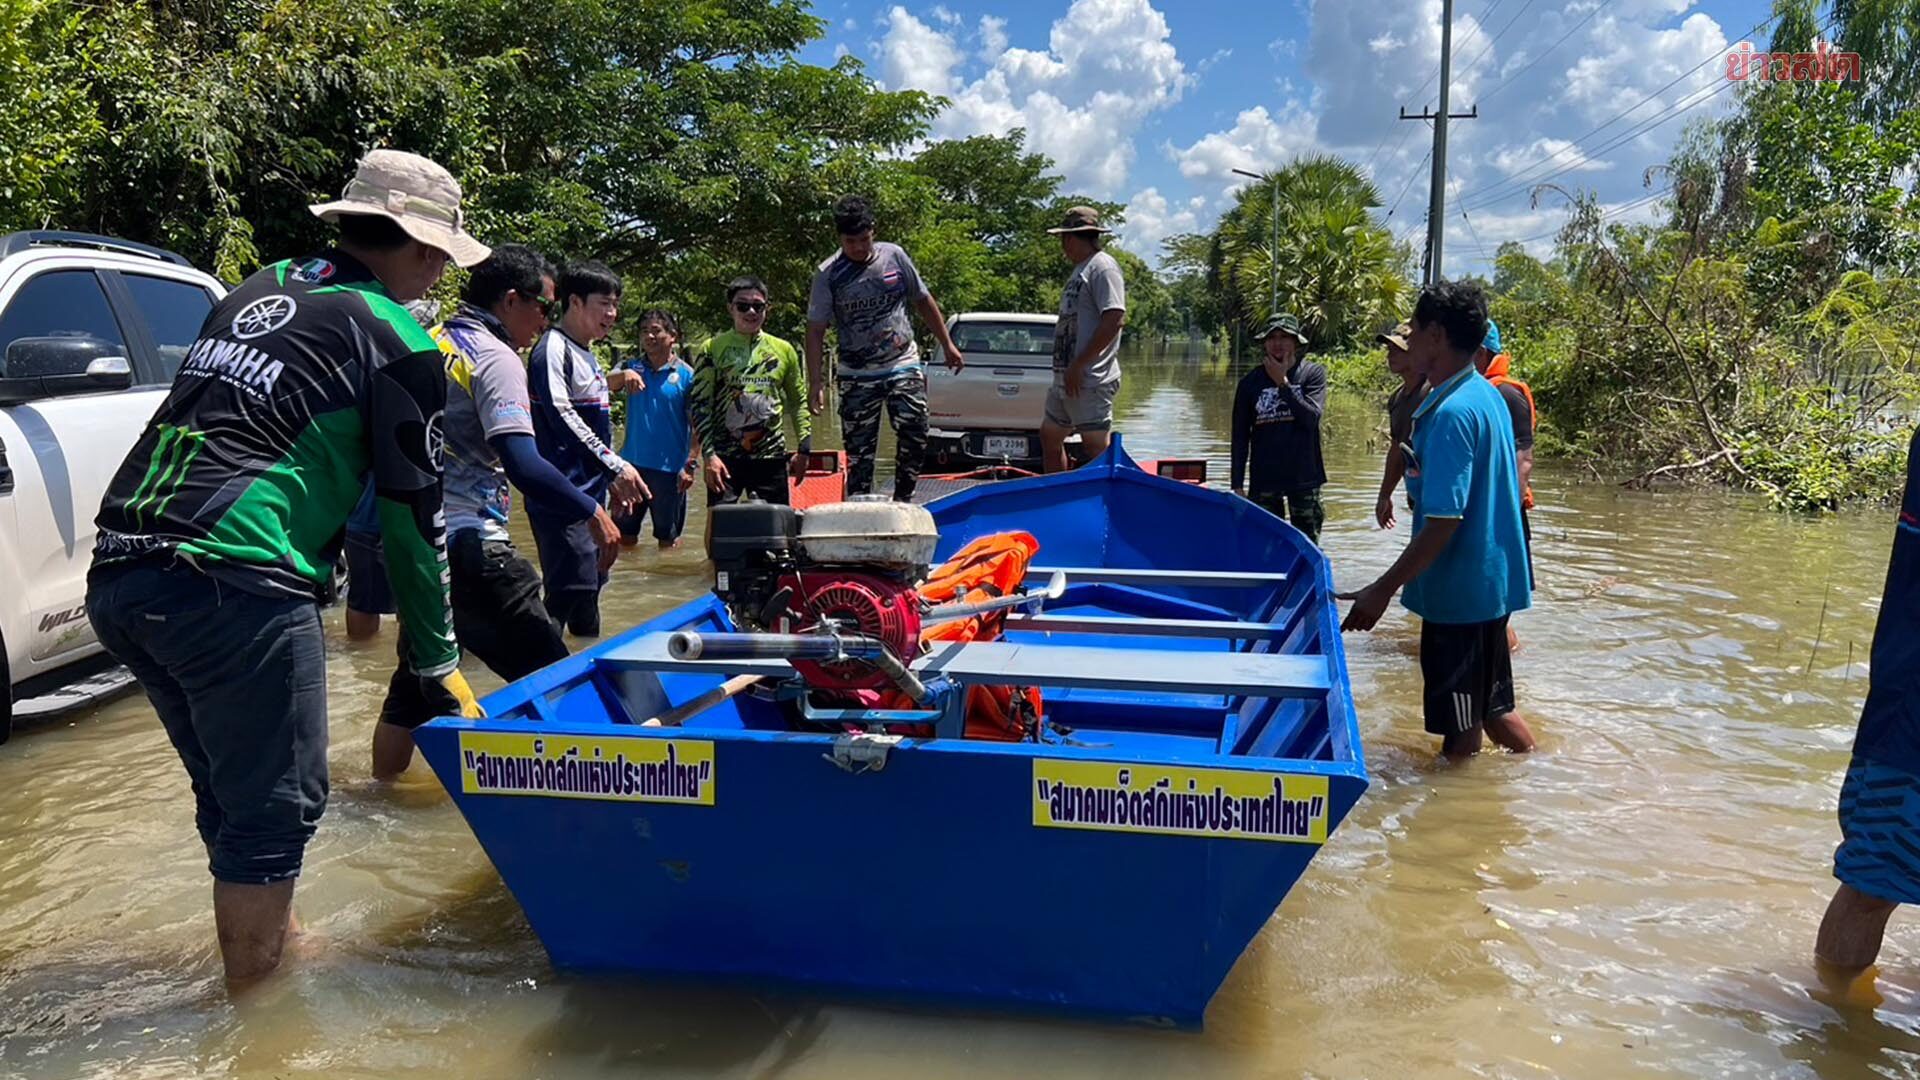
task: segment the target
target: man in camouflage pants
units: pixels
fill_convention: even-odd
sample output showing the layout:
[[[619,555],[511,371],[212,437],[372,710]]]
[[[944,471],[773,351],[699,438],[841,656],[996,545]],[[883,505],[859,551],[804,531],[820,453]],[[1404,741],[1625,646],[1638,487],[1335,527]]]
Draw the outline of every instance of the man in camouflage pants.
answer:
[[[819,266],[810,294],[805,352],[810,385],[810,411],[817,415],[825,410],[824,343],[830,320],[838,337],[838,381],[843,444],[849,458],[848,495],[872,492],[881,408],[884,404],[897,439],[894,499],[905,502],[911,498],[925,452],[928,430],[926,374],[905,307],[910,300],[939,342],[951,370],[960,371],[965,360],[951,338],[937,302],[923,284],[912,261],[899,246],[874,240],[875,219],[865,199],[848,195],[834,207],[841,249]]]

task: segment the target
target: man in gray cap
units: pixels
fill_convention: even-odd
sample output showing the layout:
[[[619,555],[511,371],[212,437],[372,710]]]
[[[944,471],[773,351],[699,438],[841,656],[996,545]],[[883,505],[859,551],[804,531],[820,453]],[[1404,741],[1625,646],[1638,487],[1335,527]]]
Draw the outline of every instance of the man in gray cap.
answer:
[[[1110,442],[1114,404],[1122,375],[1117,357],[1125,318],[1125,284],[1118,262],[1102,249],[1102,237],[1111,231],[1101,226],[1097,209],[1078,205],[1066,211],[1061,227],[1046,230],[1060,238],[1062,254],[1074,266],[1063,288],[1053,352],[1053,383],[1045,401],[1041,432],[1045,472],[1058,472],[1067,469],[1066,439],[1075,432],[1081,436],[1083,454],[1090,459],[1103,453]]]
[[[1327,393],[1327,372],[1322,365],[1303,359],[1302,352],[1307,340],[1295,315],[1282,313],[1271,317],[1262,333],[1263,359],[1237,385],[1232,417],[1231,452],[1231,486],[1236,493],[1249,493],[1252,501],[1294,525],[1316,545],[1325,514],[1321,491],[1326,481],[1320,426]]]
[[[365,156],[340,200],[311,208],[339,229],[335,248],[268,266],[252,275],[214,307],[175,378],[172,389],[112,481],[100,511],[88,593],[88,613],[103,645],[142,683],[192,782],[198,830],[208,853],[219,947],[229,983],[247,983],[276,969],[293,923],[291,898],[306,846],[324,810],[328,793],[325,653],[316,599],[332,572],[343,527],[371,476],[381,539],[414,675],[451,694],[465,716],[481,713],[460,673],[450,614],[442,494],[442,419],[447,393],[440,348],[403,305],[425,295],[452,261],[470,267],[490,252],[462,229],[461,187],[445,169],[418,155],[379,149]]]

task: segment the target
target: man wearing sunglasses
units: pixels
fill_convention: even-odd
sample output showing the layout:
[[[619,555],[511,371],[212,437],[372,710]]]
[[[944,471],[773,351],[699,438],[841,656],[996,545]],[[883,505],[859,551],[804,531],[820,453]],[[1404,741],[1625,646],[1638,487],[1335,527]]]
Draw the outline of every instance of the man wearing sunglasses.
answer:
[[[798,477],[811,446],[806,383],[793,345],[764,331],[769,303],[766,285],[755,276],[736,278],[725,290],[734,329],[711,338],[696,350],[692,408],[701,446],[705,449],[709,505],[734,502],[751,493],[768,502],[788,503],[788,472]],[[783,433],[782,417],[790,417],[799,454],[789,455]]]
[[[494,248],[491,257],[471,270],[457,312],[432,332],[444,355],[447,378],[444,499],[453,623],[460,646],[505,680],[515,680],[569,655],[561,633],[542,604],[540,575],[510,542],[510,484],[544,505],[563,509],[606,550],[618,541],[618,528],[605,510],[538,453],[526,367],[519,355],[546,329],[555,286],[553,266],[531,247],[509,244]],[[384,780],[405,771],[413,757],[412,731],[428,719],[458,711],[437,686],[412,677],[403,665],[392,677],[373,742],[373,774]]]
[[[607,379],[590,346],[608,336],[619,313],[622,279],[602,263],[583,261],[568,264],[557,277],[557,310],[553,325],[534,346],[529,361],[534,436],[541,455],[596,506],[610,502],[622,513],[648,493],[635,467],[624,460],[612,446],[611,397]],[[528,492],[528,517],[543,571],[546,609],[555,621],[578,637],[596,637],[600,629],[598,598],[617,548],[617,532],[607,543],[579,513],[577,504]]]
[[[910,301],[939,342],[949,367],[958,373],[964,366],[964,357],[952,340],[937,302],[923,283],[909,255],[897,245],[874,240],[875,217],[864,198],[850,195],[840,200],[833,211],[841,249],[820,265],[812,284],[807,313],[806,359],[811,388],[810,412],[817,414],[825,410],[824,340],[830,320],[838,338],[838,385],[843,442],[848,455],[848,495],[871,492],[881,412],[884,405],[897,440],[894,499],[909,501],[917,480],[928,438],[927,378],[906,308]]]

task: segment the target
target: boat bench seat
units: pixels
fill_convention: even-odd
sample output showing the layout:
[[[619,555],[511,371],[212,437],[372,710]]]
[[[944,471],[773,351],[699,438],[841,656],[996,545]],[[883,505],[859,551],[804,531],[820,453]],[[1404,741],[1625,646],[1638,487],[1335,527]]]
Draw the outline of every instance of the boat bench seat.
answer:
[[[939,644],[913,667],[922,677],[941,674],[961,684],[1022,685],[1187,694],[1200,693],[1268,698],[1323,698],[1331,686],[1326,656],[1213,651],[1130,649],[1119,655],[1112,649],[1065,645],[1037,645],[1002,642],[970,642]]]
[[[1276,572],[1212,571],[1092,567],[1029,566],[1025,581],[1045,581],[1056,573],[1065,574],[1068,584],[1099,583],[1160,586],[1243,588],[1261,585],[1283,584],[1290,580],[1288,574]]]
[[[1005,617],[1005,628],[1009,631],[1027,631],[1053,633],[1131,635],[1188,638],[1209,638],[1233,641],[1276,640],[1283,638],[1294,626],[1289,622],[1249,622],[1223,620],[1039,614],[1033,615],[1013,613]]]
[[[1131,649],[1116,657],[1115,650],[1071,645],[1036,645],[1005,642],[942,643],[911,666],[923,678],[940,674],[960,684],[999,685],[1033,685],[1052,688],[1279,698],[1323,698],[1332,686],[1326,656],[1214,651]],[[792,673],[791,665],[778,659],[675,660],[667,653],[668,632],[651,633],[600,655],[599,662],[609,666],[660,672],[710,671],[718,675],[746,674],[784,677]]]

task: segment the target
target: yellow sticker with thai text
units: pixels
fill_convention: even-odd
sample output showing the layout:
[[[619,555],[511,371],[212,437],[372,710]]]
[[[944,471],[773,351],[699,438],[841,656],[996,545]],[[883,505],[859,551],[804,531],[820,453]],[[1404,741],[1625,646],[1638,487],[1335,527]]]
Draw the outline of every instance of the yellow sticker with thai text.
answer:
[[[581,737],[566,735],[462,730],[459,744],[463,792],[468,794],[511,795],[627,802],[671,803],[710,806],[714,804],[714,745],[711,741],[625,737]]]
[[[1329,783],[1325,776],[1135,764],[1034,759],[1033,822],[1035,826],[1230,839],[1261,840],[1323,844],[1328,831]]]

